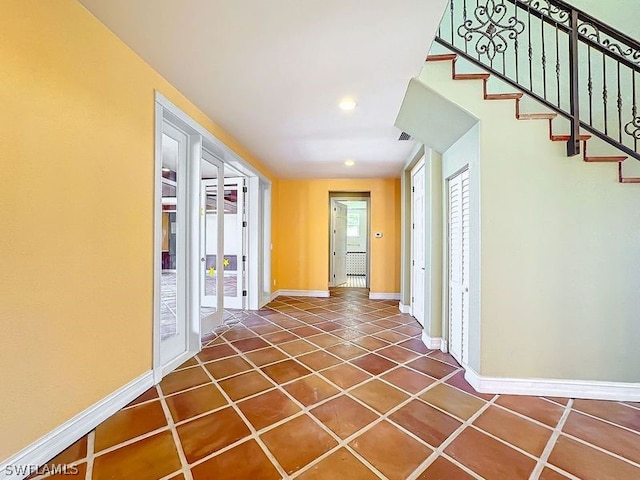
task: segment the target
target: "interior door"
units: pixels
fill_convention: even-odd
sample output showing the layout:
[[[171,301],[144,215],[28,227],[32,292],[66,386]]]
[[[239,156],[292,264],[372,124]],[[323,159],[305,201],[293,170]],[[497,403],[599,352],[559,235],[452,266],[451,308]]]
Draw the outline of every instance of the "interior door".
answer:
[[[424,326],[425,312],[425,275],[426,271],[425,256],[425,172],[424,162],[412,173],[412,286],[411,290],[412,300],[412,314],[420,324]]]
[[[244,309],[245,272],[246,261],[244,261],[246,248],[246,237],[245,233],[247,223],[245,211],[245,205],[244,178],[226,178],[224,182],[224,247],[223,264],[224,308],[239,309]]]
[[[347,248],[347,212],[348,208],[345,204],[335,201],[333,207],[333,270],[333,280],[334,286],[338,286],[347,282],[347,270],[346,266]]]
[[[468,330],[467,326],[469,305],[468,295],[469,259],[469,184],[468,169],[449,179],[448,198],[448,251],[449,255],[448,268],[449,300],[448,304],[449,326],[449,352],[461,363],[466,362],[468,338]]]
[[[461,299],[462,307],[462,340],[461,363],[467,363],[468,359],[469,331],[469,275],[470,243],[470,187],[468,169],[462,173],[462,199],[461,197],[462,206],[462,275],[461,273],[462,283]]]
[[[223,234],[224,224],[219,213],[223,207],[223,163],[204,149],[201,163],[200,222],[200,314],[203,333],[208,333],[223,322],[222,284],[219,279],[222,271]]]
[[[187,240],[187,211],[186,207],[187,191],[187,135],[170,124],[163,121],[161,145],[162,167],[161,190],[162,241],[161,252],[160,307],[160,365],[167,366],[187,351],[187,290],[186,286],[187,264],[186,248]]]
[[[217,178],[201,180],[201,246],[202,251],[201,262],[201,307],[211,308],[213,313],[219,309],[218,281],[220,272],[217,263],[219,238],[218,219],[218,213],[219,183]]]

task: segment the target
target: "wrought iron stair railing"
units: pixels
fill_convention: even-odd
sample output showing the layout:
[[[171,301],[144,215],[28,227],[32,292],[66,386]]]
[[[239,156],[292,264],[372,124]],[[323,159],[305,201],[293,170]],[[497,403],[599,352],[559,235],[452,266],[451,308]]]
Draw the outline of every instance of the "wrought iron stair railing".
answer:
[[[640,43],[597,19],[559,0],[451,0],[436,37],[438,43],[532,97],[569,120],[570,128],[567,150],[569,157],[580,153],[581,129],[587,131],[627,154],[639,160],[640,118],[638,110],[640,90]]]

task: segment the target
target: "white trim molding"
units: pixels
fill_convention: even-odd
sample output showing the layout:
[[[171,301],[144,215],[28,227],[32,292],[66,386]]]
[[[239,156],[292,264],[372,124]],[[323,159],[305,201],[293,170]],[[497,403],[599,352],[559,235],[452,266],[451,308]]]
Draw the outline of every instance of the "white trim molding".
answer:
[[[401,298],[401,294],[399,292],[397,293],[386,293],[370,292],[369,295],[369,299],[374,300],[398,300],[398,302]]]
[[[427,333],[424,329],[421,336],[422,343],[423,342],[427,348],[434,350],[443,350],[444,340],[440,337],[435,337],[433,338],[427,335]]]
[[[465,378],[477,392],[492,394],[505,394],[539,396],[549,396],[573,398],[616,401],[626,401],[636,402],[640,401],[640,383],[611,382],[603,381],[557,379],[523,378],[491,377],[481,375],[467,366],[465,373]]]
[[[329,290],[282,290],[278,290],[272,294],[272,300],[280,296],[303,297],[312,297],[329,298],[330,294]]]
[[[5,460],[0,466],[0,479],[19,479],[24,478],[32,473],[23,470],[40,466],[63,451],[81,438],[154,385],[153,371],[150,370],[104,398],[53,430],[19,452]],[[17,467],[21,467],[23,473],[17,472]]]
[[[411,305],[407,305],[403,304],[400,300],[399,305],[399,309],[401,313],[406,314],[412,314],[412,310]]]

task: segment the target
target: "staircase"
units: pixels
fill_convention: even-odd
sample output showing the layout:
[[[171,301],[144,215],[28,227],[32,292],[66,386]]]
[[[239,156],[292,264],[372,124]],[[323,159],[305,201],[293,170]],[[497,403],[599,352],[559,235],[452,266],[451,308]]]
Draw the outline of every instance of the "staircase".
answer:
[[[450,53],[430,54],[426,62],[451,62],[452,79],[458,81],[483,81],[483,99],[490,101],[514,101],[515,119],[530,121],[543,120],[548,122],[548,141],[567,143],[567,156],[581,154],[584,162],[617,164],[619,183],[640,183],[640,177],[626,177],[622,163],[639,161],[640,120],[637,95],[640,91],[640,43],[559,0],[452,0],[441,24],[436,41]],[[588,154],[589,144],[595,137],[616,149],[614,154]],[[489,93],[488,84],[493,76],[519,92]],[[524,113],[521,102],[527,97],[546,107],[547,113]],[[571,132],[567,134],[554,132],[554,120],[560,116],[569,120]],[[461,73],[456,68],[460,58],[488,73]],[[601,91],[602,102],[596,101],[596,91]]]
[[[460,81],[479,80],[483,82],[483,98],[490,101],[501,100],[513,100],[515,103],[515,117],[519,120],[544,120],[548,121],[549,127],[549,140],[556,142],[570,142],[570,135],[560,134],[555,134],[553,130],[553,120],[559,115],[555,113],[521,113],[520,108],[520,103],[525,93],[487,93],[487,83],[492,76],[487,73],[456,73],[457,54],[438,54],[434,55],[429,55],[426,60],[429,62],[436,62],[449,61],[452,65],[452,79]],[[581,134],[578,139],[583,143],[582,157],[585,162],[593,162],[618,163],[618,181],[621,183],[640,183],[640,177],[624,177],[622,165],[629,157],[625,155],[588,155],[588,143],[593,135]]]

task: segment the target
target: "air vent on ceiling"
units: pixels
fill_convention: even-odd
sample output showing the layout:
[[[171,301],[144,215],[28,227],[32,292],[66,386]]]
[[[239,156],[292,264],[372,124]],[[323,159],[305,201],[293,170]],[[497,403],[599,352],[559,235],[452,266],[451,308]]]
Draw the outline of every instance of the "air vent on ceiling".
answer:
[[[411,140],[411,136],[407,133],[406,132],[402,132],[399,137],[398,140],[401,141],[406,141]]]

